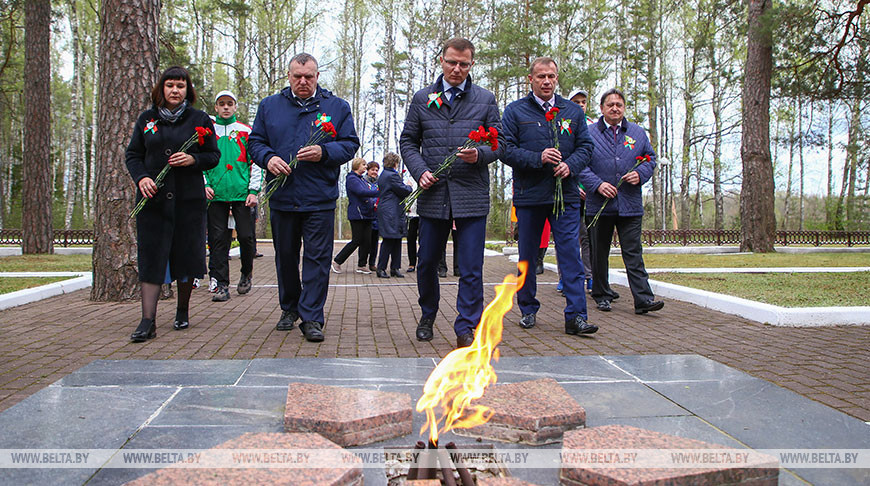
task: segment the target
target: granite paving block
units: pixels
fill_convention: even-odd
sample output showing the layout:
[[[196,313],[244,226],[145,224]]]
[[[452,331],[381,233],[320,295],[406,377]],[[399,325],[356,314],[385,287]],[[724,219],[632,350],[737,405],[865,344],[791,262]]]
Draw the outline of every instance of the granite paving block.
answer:
[[[603,358],[609,362],[642,381],[679,381],[704,380],[723,381],[745,379],[753,379],[750,375],[700,355],[692,354],[684,355],[643,355],[621,356],[607,356]]]
[[[562,357],[503,357],[493,364],[499,383],[510,383],[541,378],[551,378],[560,383],[580,381],[636,381],[631,376],[606,361],[599,356],[564,356]]]
[[[125,484],[132,486],[172,486],[183,484],[226,486],[260,484],[306,486],[327,486],[362,485],[363,478],[361,460],[351,455],[349,459],[357,466],[325,467],[246,468],[164,468]],[[317,434],[248,433],[219,445],[214,449],[262,449],[292,451],[316,449],[330,451],[342,451],[340,447]]]
[[[694,416],[663,416],[659,417],[629,417],[604,419],[593,422],[591,418],[586,419],[589,428],[607,425],[625,425],[680,437],[698,440],[731,448],[745,448],[744,444],[736,440],[725,432]]]
[[[175,426],[210,425],[246,425],[257,426],[280,425],[282,420],[286,390],[280,388],[268,387],[247,387],[224,387],[183,388],[163,410],[152,420],[151,425]]]
[[[56,385],[65,386],[113,385],[133,384],[143,386],[165,385],[170,386],[234,385],[249,365],[250,360],[164,360],[160,361],[148,360],[96,360],[60,380]]]
[[[308,383],[292,383],[288,386],[284,419],[285,430],[289,432],[316,432],[342,446],[351,446],[367,444],[383,440],[407,435],[412,432],[412,412],[411,397],[407,394],[358,389]]]
[[[692,450],[715,449],[717,453],[728,452],[735,454],[746,453],[745,449],[725,449],[720,445],[660,433],[629,426],[612,425],[565,432],[562,453],[567,457],[578,456],[577,462],[588,462],[590,466],[565,464],[564,460],[559,474],[562,484],[571,486],[624,485],[704,485],[777,486],[779,470],[777,458],[756,453],[744,459],[745,466],[739,467],[726,465],[718,466],[714,465],[689,468],[642,467],[601,467],[586,456],[591,452],[611,450],[666,449],[681,449]]]
[[[388,384],[416,384],[422,386],[436,365],[436,361],[431,358],[374,358],[340,359],[297,358],[293,359],[254,359],[242,378],[239,382],[239,386],[277,386],[284,387],[291,382],[327,383],[335,385],[346,385],[359,386],[365,384],[377,385]]]
[[[546,378],[537,380],[508,384],[499,384],[488,387],[482,397],[474,403],[492,408],[493,414],[487,423],[468,429],[454,429],[455,434],[464,436],[485,438],[505,442],[517,442],[534,445],[558,442],[565,430],[584,426],[586,415],[584,409],[553,379]]]

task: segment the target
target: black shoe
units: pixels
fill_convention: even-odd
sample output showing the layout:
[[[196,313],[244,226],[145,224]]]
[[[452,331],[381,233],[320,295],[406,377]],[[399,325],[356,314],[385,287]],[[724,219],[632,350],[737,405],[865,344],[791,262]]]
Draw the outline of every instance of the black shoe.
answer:
[[[229,300],[230,296],[228,287],[222,284],[219,284],[212,298],[212,302],[224,302]]]
[[[306,340],[310,342],[320,342],[324,341],[324,336],[321,330],[322,328],[322,324],[318,322],[314,321],[305,321],[300,324],[300,328]]]
[[[402,271],[398,270],[391,270],[390,274],[392,277],[403,278],[406,276],[400,272]]]
[[[598,301],[597,304],[597,309],[601,311],[607,312],[611,311],[611,304],[610,300],[604,299],[605,300]]]
[[[658,311],[664,307],[664,301],[655,301],[651,299],[635,307],[635,314],[644,314],[648,312]]]
[[[177,309],[176,314],[175,320],[173,326],[174,330],[186,330],[189,326],[188,309]]]
[[[241,295],[248,293],[252,288],[252,274],[242,275],[238,284],[237,288],[237,292]]]
[[[544,258],[547,252],[547,248],[540,248],[537,255],[536,263],[536,267],[535,271],[536,275],[544,274]]]
[[[282,311],[282,314],[276,326],[276,330],[281,331],[289,331],[293,329],[295,321],[299,318],[297,311]]]
[[[419,322],[416,331],[416,339],[423,342],[427,341],[431,341],[433,338],[433,333],[434,319],[430,318],[422,318]]]
[[[614,291],[611,290],[610,295],[611,293],[611,300],[616,300],[620,298],[620,296],[618,292]]]
[[[369,270],[373,272],[377,271],[377,267],[375,265],[371,264],[369,266]]]
[[[598,331],[599,327],[589,324],[582,316],[578,315],[573,319],[565,321],[565,330],[566,334],[574,335],[583,334],[593,334]]]
[[[523,315],[519,324],[521,328],[528,329],[533,328],[536,323],[536,314],[531,313]]]
[[[254,258],[260,258],[264,256],[263,254],[258,252],[254,256]]]
[[[407,268],[406,273],[414,273],[415,271],[415,266],[412,265]]]
[[[390,278],[388,274],[383,270],[380,269],[376,269],[376,274],[378,278]]]
[[[143,318],[140,322],[135,331],[130,335],[131,342],[137,343],[152,339],[156,337],[156,325],[154,319],[147,319]]]
[[[470,332],[457,336],[457,349],[470,346],[474,340],[474,334]]]
[[[444,269],[440,269],[439,267],[438,272],[438,277],[441,278],[446,278],[447,276],[447,272],[446,268]]]

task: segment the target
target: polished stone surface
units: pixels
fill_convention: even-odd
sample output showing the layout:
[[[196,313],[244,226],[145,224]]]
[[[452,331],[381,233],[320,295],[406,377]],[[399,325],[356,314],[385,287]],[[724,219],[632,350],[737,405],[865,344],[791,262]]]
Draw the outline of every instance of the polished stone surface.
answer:
[[[310,432],[317,433],[342,446],[354,446],[368,444],[396,437],[404,437],[412,433],[412,415],[411,398],[408,394],[366,390],[308,383],[292,383],[288,386],[284,416],[284,429],[289,432]]]
[[[410,395],[412,408],[422,394],[423,383],[437,364],[434,359],[308,359],[205,361],[96,361],[0,413],[0,449],[94,448],[121,451],[137,449],[208,449],[249,432],[282,432],[288,386],[292,381]],[[500,385],[548,378],[556,381],[572,399],[585,409],[587,427],[629,425],[671,435],[737,448],[870,449],[870,425],[764,381],[697,355],[668,355],[664,356],[615,356],[504,358],[494,364]],[[119,485],[153,472],[155,468],[117,468],[91,464],[84,468],[7,468],[0,475],[0,485],[64,484]],[[870,469],[798,469],[780,471],[779,485],[817,484],[870,485]],[[558,484],[558,463],[511,468],[512,477],[533,484]],[[425,419],[422,413],[413,412],[411,434],[351,449],[371,450],[387,446],[413,446]],[[366,485],[386,485],[383,470],[371,464],[363,470]],[[494,442],[497,451],[520,451],[531,446]],[[475,441],[447,432],[440,441],[468,444]],[[558,453],[559,443],[534,448]]]

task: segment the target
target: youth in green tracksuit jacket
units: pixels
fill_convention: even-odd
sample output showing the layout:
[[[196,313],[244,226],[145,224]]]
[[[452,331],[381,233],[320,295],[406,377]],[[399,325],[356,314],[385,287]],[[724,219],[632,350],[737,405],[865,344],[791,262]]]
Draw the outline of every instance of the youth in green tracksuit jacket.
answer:
[[[238,121],[234,115],[227,119],[214,116],[215,134],[218,139],[218,147],[221,153],[220,163],[214,168],[205,172],[206,187],[214,190],[214,201],[230,202],[237,201],[245,201],[249,194],[255,195],[259,193],[263,177],[261,169],[250,161],[247,151],[247,141],[251,127]]]

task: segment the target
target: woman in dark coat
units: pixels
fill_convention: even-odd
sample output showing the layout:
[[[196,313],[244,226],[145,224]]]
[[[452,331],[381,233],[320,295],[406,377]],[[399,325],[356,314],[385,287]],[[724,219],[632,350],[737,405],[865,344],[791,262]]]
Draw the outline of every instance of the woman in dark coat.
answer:
[[[346,190],[348,197],[348,218],[351,224],[352,238],[335,257],[332,266],[332,272],[341,274],[341,266],[355,250],[359,247],[357,273],[370,274],[371,272],[366,265],[366,260],[370,250],[372,226],[372,222],[375,218],[374,211],[374,200],[378,195],[378,190],[373,188],[362,178],[366,171],[366,160],[361,158],[355,158],[352,162],[352,170],[346,175]]]
[[[181,67],[169,67],[161,76],[151,93],[152,107],[138,116],[126,154],[126,166],[138,188],[137,203],[143,196],[150,199],[136,217],[139,279],[141,284],[142,318],[130,341],[141,342],[156,337],[156,311],[161,284],[177,280],[177,307],[174,328],[180,330],[188,328],[188,306],[194,278],[201,278],[206,271],[205,252],[205,228],[206,202],[202,172],[216,166],[220,158],[212,122],[206,113],[194,108],[196,94],[187,70]],[[178,152],[184,142],[197,133],[196,128],[206,128],[210,132],[185,152]],[[160,187],[155,182],[156,176],[167,164],[171,167]]]
[[[396,169],[400,160],[399,156],[394,153],[389,153],[384,156],[383,164],[384,168],[378,180],[379,196],[377,214],[379,233],[382,239],[377,268],[377,276],[381,278],[389,278],[386,272],[387,260],[391,260],[390,265],[390,275],[397,277],[404,277],[400,270],[401,266],[401,241],[406,229],[404,208],[401,207],[401,201],[409,195],[412,191],[411,187],[403,183],[401,177]]]

